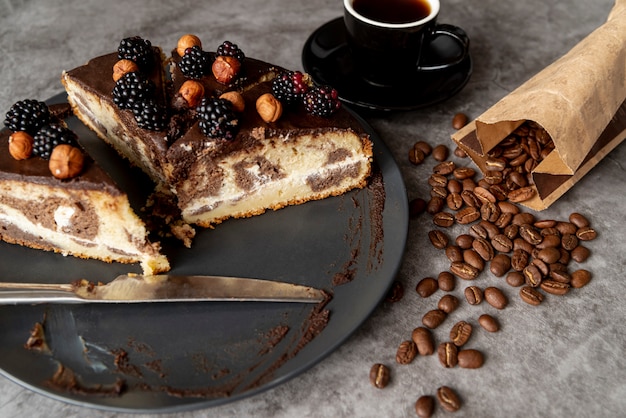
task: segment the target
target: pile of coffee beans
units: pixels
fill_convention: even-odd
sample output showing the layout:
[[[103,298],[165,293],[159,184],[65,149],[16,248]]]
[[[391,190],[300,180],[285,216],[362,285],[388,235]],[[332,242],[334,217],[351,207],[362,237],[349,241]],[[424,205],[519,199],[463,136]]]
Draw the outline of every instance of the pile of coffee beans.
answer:
[[[433,247],[442,251],[450,263],[448,271],[420,279],[415,288],[418,297],[429,298],[438,291],[451,292],[457,287],[457,279],[469,283],[462,292],[468,305],[479,305],[484,301],[497,310],[503,310],[510,304],[506,294],[497,286],[480,287],[475,280],[487,269],[495,277],[503,277],[508,285],[519,289],[519,299],[531,306],[540,305],[549,296],[563,296],[572,289],[585,286],[591,279],[591,273],[583,268],[571,269],[569,262],[584,263],[591,253],[584,243],[596,238],[597,234],[585,216],[573,211],[566,220],[541,219],[529,212],[523,212],[517,204],[533,197],[536,193],[530,172],[555,148],[552,140],[542,126],[526,121],[487,155],[486,172],[481,179],[472,167],[460,167],[448,159],[450,152],[444,144],[432,147],[424,141],[417,141],[408,152],[411,164],[422,164],[431,154],[436,162],[428,181],[431,188],[429,199],[417,198],[410,201],[410,216],[414,218],[426,213],[431,215],[434,228],[428,232],[428,238]],[[450,329],[448,339],[437,344],[433,333],[462,302],[455,296],[447,292],[438,300],[437,307],[426,311],[421,318],[422,324],[413,330],[411,338],[401,342],[396,351],[396,363],[403,365],[413,362],[416,357],[436,354],[442,367],[474,369],[484,366],[485,357],[481,351],[466,346],[476,331],[471,319],[457,321]],[[449,386],[437,388],[436,396],[423,395],[416,401],[415,410],[419,417],[429,417],[434,413],[436,401],[444,410],[454,412],[460,408],[460,398]],[[375,364],[370,373],[371,383],[379,389],[389,384],[391,371],[387,366]],[[484,332],[495,333],[501,329],[496,317],[482,312],[476,322]],[[405,292],[400,282],[395,282],[386,301],[397,303]],[[469,119],[463,114],[456,114],[453,120],[454,129],[460,129]],[[465,226],[467,230],[453,238],[448,233],[455,224]],[[456,158],[468,157],[458,146],[454,151]]]

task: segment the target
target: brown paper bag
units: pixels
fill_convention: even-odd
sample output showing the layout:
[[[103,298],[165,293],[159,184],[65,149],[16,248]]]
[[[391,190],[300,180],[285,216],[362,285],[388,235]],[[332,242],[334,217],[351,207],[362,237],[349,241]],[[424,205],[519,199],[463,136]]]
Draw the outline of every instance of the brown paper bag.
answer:
[[[531,173],[538,193],[531,199],[521,203],[535,210],[542,210],[548,207],[568,190],[606,155],[626,138],[626,0],[617,0],[606,23],[590,34],[566,54],[502,99],[472,122],[451,137],[474,161],[485,174],[487,153],[526,121],[532,121],[542,126],[553,140],[555,148]]]

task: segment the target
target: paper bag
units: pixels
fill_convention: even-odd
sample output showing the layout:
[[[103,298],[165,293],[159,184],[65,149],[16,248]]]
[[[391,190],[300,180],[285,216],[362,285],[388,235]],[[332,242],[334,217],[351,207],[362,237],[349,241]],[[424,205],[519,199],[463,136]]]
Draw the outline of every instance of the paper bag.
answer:
[[[534,197],[520,203],[536,210],[543,210],[553,203],[568,190],[606,155],[626,138],[626,0],[617,0],[606,22],[559,59],[502,99],[472,122],[451,137],[473,160],[484,174],[487,170],[485,164],[489,152],[527,120],[542,126],[553,140],[555,148],[532,171],[532,179],[537,191]]]

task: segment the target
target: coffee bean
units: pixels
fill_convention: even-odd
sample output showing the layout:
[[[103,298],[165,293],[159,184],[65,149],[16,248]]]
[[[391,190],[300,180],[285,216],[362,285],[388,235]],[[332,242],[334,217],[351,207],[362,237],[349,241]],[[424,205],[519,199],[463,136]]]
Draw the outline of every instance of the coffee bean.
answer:
[[[396,354],[396,362],[399,364],[408,364],[413,361],[417,354],[417,348],[416,344],[412,341],[406,340],[401,343],[398,348]]]
[[[482,260],[488,261],[492,259],[495,255],[494,250],[490,242],[483,238],[478,237],[473,241],[472,248],[484,259]]]
[[[446,386],[442,386],[437,389],[437,398],[440,405],[443,409],[449,412],[455,412],[459,410],[461,406],[461,402],[460,399],[454,390]]]
[[[503,233],[511,242],[518,236],[519,226],[514,224],[509,224],[504,228]],[[513,216],[510,214],[509,214],[509,215]]]
[[[477,305],[481,303],[483,299],[483,290],[476,286],[469,286],[464,290],[464,294],[467,301],[470,305]]]
[[[432,151],[432,155],[435,160],[441,162],[445,161],[447,159],[449,155],[449,150],[447,146],[442,144],[438,144],[440,145],[435,146]]]
[[[523,274],[518,271],[512,271],[507,274],[506,279],[507,284],[508,284],[513,287],[518,287],[524,284],[525,280]]]
[[[474,239],[471,235],[467,234],[461,234],[455,239],[455,243],[463,250],[471,248]]]
[[[538,287],[542,281],[543,277],[540,271],[534,264],[530,264],[523,270],[523,274],[525,279],[526,284],[532,287]]]
[[[438,285],[441,290],[448,292],[454,290],[456,284],[456,280],[454,275],[447,271],[439,273],[437,279]]]
[[[484,228],[484,229],[487,233],[487,238],[492,239],[497,235],[501,233],[500,229],[493,223],[487,221],[481,220],[479,223],[480,226]]]
[[[456,180],[463,180],[469,178],[471,178],[475,176],[476,172],[473,168],[469,167],[457,167],[453,172],[452,174]]]
[[[458,113],[455,114],[452,120],[452,127],[456,130],[458,130],[462,128],[467,124],[469,120],[468,116],[464,113]]]
[[[497,203],[503,213],[510,213],[514,215],[519,214],[520,210],[518,206],[510,202],[505,201],[501,201]]]
[[[467,369],[476,369],[482,367],[484,363],[484,358],[483,354],[479,351],[474,349],[465,349],[459,351],[457,355],[458,359],[458,363],[459,367]]]
[[[480,215],[483,220],[491,222],[496,222],[501,214],[499,207],[496,203],[488,202],[484,202],[480,209]]]
[[[447,247],[449,242],[449,237],[443,231],[437,230],[432,230],[428,232],[428,236],[431,243],[435,248],[439,249],[443,249]]]
[[[480,213],[478,209],[474,207],[469,206],[460,210],[456,213],[455,218],[456,222],[463,225],[469,224],[475,221],[480,218]]]
[[[518,250],[513,250],[513,254],[511,256],[511,267],[516,271],[523,271],[527,267],[530,262],[530,254],[523,250],[517,249]]]
[[[458,363],[458,359],[457,355],[458,351],[457,346],[450,342],[444,342],[439,345],[437,350],[440,363],[446,368],[451,368],[455,367]]]
[[[517,203],[526,201],[530,199],[536,195],[536,190],[534,186],[528,186],[510,191],[507,196],[509,201]]]
[[[506,162],[504,159],[492,157],[488,157],[485,162],[485,169],[488,171],[503,171],[506,167]]]
[[[543,220],[538,220],[532,225],[540,229],[556,227],[557,221],[549,219],[541,219]]]
[[[541,235],[543,236],[543,240],[538,244],[537,243],[536,248],[541,249],[550,248],[550,247],[554,248],[558,248],[561,244],[561,239],[560,234],[547,234],[549,235],[543,234],[545,230],[541,230]]]
[[[520,296],[523,301],[531,305],[538,306],[543,300],[543,294],[534,288],[530,286],[523,286],[520,290]]]
[[[511,225],[513,214],[509,213],[501,213],[497,220],[494,223],[496,227],[503,230],[507,227]],[[518,228],[514,229],[516,235],[517,234]]]
[[[450,267],[450,271],[458,277],[465,280],[473,280],[477,278],[480,272],[478,269],[465,262],[453,262]]]
[[[479,238],[485,239],[488,238],[488,234],[487,230],[483,226],[479,224],[476,224],[471,226],[469,232],[472,237],[474,237],[474,239]],[[473,241],[472,244],[473,246]]]
[[[440,197],[444,199],[446,199],[448,195],[448,193],[447,188],[439,186],[433,186],[430,193],[431,197]]]
[[[421,198],[415,198],[410,201],[409,206],[409,215],[411,218],[415,218],[421,214],[425,212],[427,204],[425,200]]]
[[[479,187],[474,188],[473,192],[476,197],[482,202],[490,202],[495,203],[497,200],[493,194],[490,191],[483,187],[477,186]]]
[[[585,286],[590,282],[591,278],[591,273],[587,270],[583,269],[579,269],[571,273],[571,279],[570,283],[571,287],[575,288],[579,288]]]
[[[461,182],[456,179],[452,179],[448,181],[447,188],[450,193],[454,193],[459,194],[463,191],[463,187]]]
[[[463,252],[463,261],[470,265],[470,266],[474,267],[480,271],[484,271],[485,262],[481,256],[473,249],[468,249]]]
[[[496,287],[487,287],[484,291],[484,297],[487,302],[492,306],[497,309],[503,309],[508,305],[508,300],[504,293],[500,289]]]
[[[455,163],[452,161],[443,161],[433,167],[433,172],[439,174],[445,175],[445,176],[449,175],[453,172],[456,167]],[[433,155],[434,157],[434,152],[435,150],[433,148]]]
[[[445,202],[446,201],[442,198],[437,196],[432,197],[431,195],[431,198],[428,203],[426,207],[426,212],[432,215],[433,215],[439,212],[443,209]]]
[[[461,192],[461,196],[465,204],[470,207],[474,207],[479,208],[482,204],[478,197],[474,194],[473,189],[471,190],[465,189]],[[465,180],[464,183],[465,185]]]
[[[492,258],[490,265],[490,269],[491,273],[497,277],[501,277],[505,275],[509,271],[511,267],[511,258],[507,255],[502,253],[498,253]]]
[[[560,247],[561,257],[558,261],[560,263],[566,265],[569,263],[571,257],[570,253],[566,250]]]
[[[434,329],[441,325],[446,318],[448,314],[442,310],[438,309],[434,309],[427,312],[422,318],[422,324],[430,329]]]
[[[540,283],[540,288],[547,293],[555,295],[562,295],[566,294],[569,290],[570,286],[569,284],[553,280],[545,280]]]
[[[500,171],[487,171],[484,175],[484,179],[487,183],[491,185],[498,184],[502,182],[504,178],[503,173]]]
[[[428,395],[423,395],[416,401],[415,408],[416,413],[419,418],[429,418],[433,415],[435,406],[435,402],[433,397]]]
[[[467,158],[468,155],[467,154],[460,146],[456,146],[454,150],[454,155],[458,157],[459,158]]]
[[[456,310],[459,304],[459,300],[456,296],[449,294],[442,296],[438,303],[438,309],[439,309],[447,314],[449,314]]]
[[[507,253],[511,251],[513,247],[513,243],[510,238],[503,234],[497,234],[492,238],[491,243],[494,249],[498,251],[503,253]]]
[[[561,283],[565,283],[569,284],[571,281],[571,275],[565,270],[551,268],[549,275],[549,277],[553,280]]]
[[[397,281],[394,281],[391,286],[388,292],[387,292],[385,300],[388,302],[393,303],[399,302],[402,298],[404,294],[404,287],[401,282]]]
[[[412,164],[417,165],[422,164],[425,159],[425,154],[419,149],[414,147],[409,150],[408,157],[409,160]]]
[[[550,227],[548,228],[544,228],[540,231],[542,236],[546,237],[551,236],[560,236],[560,233],[556,227]],[[557,246],[560,245],[560,240],[557,244],[556,241],[554,245],[551,246]],[[542,245],[550,246],[551,245],[546,245],[546,244],[542,242]],[[544,239],[545,242],[545,237]]]
[[[449,245],[445,248],[445,252],[446,256],[450,262],[456,262],[463,261],[463,252],[460,247],[459,247],[455,245]]]
[[[544,278],[549,275],[549,265],[539,258],[534,258],[531,262],[531,264],[537,267],[541,274],[543,278]],[[537,257],[536,253],[534,257]]]
[[[418,327],[413,330],[412,335],[412,339],[416,346],[418,353],[423,356],[430,355],[434,354],[434,341],[432,333],[428,328],[422,327]]]
[[[416,291],[422,298],[426,298],[430,296],[435,293],[438,289],[438,281],[431,277],[426,277],[419,281],[416,287]]]
[[[482,314],[478,319],[478,321],[482,328],[489,332],[496,332],[500,329],[498,321],[492,316],[488,314]]]
[[[455,211],[459,210],[463,205],[464,203],[460,193],[455,192],[451,192],[446,198],[446,203],[449,209]]]
[[[465,321],[459,321],[451,328],[450,335],[450,341],[458,347],[465,345],[471,336],[472,332],[472,325]]]
[[[531,225],[526,223],[519,226],[519,233],[522,238],[526,241],[532,245],[536,245],[542,242],[543,238],[539,232]]]
[[[390,370],[385,364],[376,363],[371,367],[369,376],[371,384],[375,387],[380,389],[385,388],[388,384],[390,380]]]
[[[433,223],[438,226],[441,227],[449,227],[453,225],[455,220],[455,216],[450,213],[442,211],[437,213],[433,216]]]
[[[573,224],[578,228],[581,228],[588,227],[590,224],[589,220],[583,215],[575,212],[575,213],[570,214],[569,218],[569,222]]]
[[[574,249],[578,245],[579,241],[578,237],[576,235],[567,233],[562,236],[561,241],[561,245],[566,251],[570,251]]]
[[[597,233],[592,227],[588,226],[580,228],[576,231],[576,235],[580,240],[584,241],[588,241],[593,240],[597,237]]]
[[[579,245],[573,249],[570,254],[572,259],[578,263],[582,263],[586,261],[590,255],[590,250],[582,245]]]
[[[534,246],[522,238],[521,237],[519,238],[515,238],[513,241],[513,249],[514,251],[519,249],[524,251],[528,254],[531,254],[533,250]]]
[[[538,258],[544,262],[548,264],[552,264],[556,262],[561,258],[561,254],[558,248],[552,247],[542,248],[538,253]]]
[[[570,222],[557,222],[557,224],[555,227],[562,235],[567,234],[575,234],[578,229],[578,227],[574,224]]]
[[[432,151],[432,147],[426,142],[422,140],[419,141],[418,141],[414,144],[414,148],[416,148],[423,152],[425,156],[429,156],[430,155]]]
[[[448,183],[448,180],[446,176],[440,174],[434,173],[429,177],[428,184],[432,187],[437,187],[437,186],[446,188]]]
[[[516,224],[520,226],[525,224],[532,225],[535,221],[535,216],[530,213],[522,212],[514,215],[512,222],[514,224]]]

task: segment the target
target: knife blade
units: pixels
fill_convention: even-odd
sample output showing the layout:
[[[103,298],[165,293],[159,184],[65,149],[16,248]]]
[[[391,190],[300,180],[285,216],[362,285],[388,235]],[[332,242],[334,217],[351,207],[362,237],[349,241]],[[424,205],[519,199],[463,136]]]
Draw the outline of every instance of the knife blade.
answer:
[[[144,276],[133,274],[125,274],[117,277],[107,284],[95,284],[82,279],[69,284],[5,283],[0,283],[0,304],[72,303],[133,303],[156,302],[250,301],[319,303],[327,297],[322,290],[306,286],[270,280],[221,276],[209,276],[189,275],[185,276],[165,275]]]

